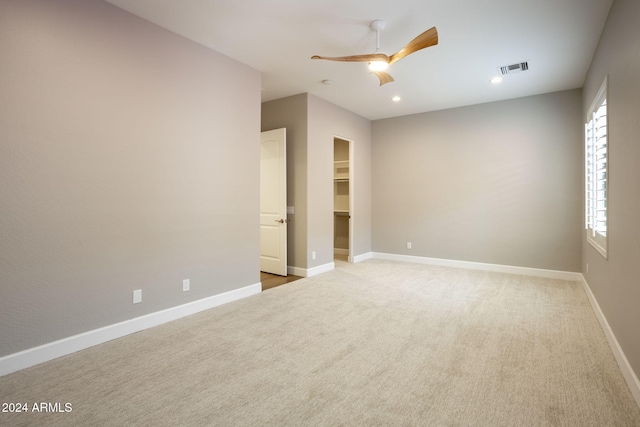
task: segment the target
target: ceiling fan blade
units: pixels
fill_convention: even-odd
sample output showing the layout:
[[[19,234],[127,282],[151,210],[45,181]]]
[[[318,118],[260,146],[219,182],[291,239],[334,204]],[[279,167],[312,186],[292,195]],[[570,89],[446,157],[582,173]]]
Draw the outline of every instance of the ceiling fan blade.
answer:
[[[354,55],[350,56],[334,57],[328,57],[315,55],[310,58],[313,59],[319,59],[336,61],[349,62],[364,62],[381,61],[388,62],[390,58],[386,55],[381,53],[373,53],[375,54]]]
[[[389,58],[389,65],[417,51],[428,47],[433,46],[438,44],[438,35],[437,30],[434,26],[416,37],[405,46],[401,50],[394,54]]]
[[[383,84],[389,83],[394,81],[393,77],[389,74],[383,71],[373,71],[378,77],[380,81],[380,86],[385,85]]]

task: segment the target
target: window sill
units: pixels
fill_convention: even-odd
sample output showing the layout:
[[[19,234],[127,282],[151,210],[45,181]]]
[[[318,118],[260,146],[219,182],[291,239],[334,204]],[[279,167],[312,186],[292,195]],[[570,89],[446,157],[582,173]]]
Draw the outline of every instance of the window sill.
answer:
[[[606,244],[606,237],[604,237],[605,240],[604,245],[601,244],[597,241],[587,232],[587,242],[599,253],[606,259],[608,259]]]

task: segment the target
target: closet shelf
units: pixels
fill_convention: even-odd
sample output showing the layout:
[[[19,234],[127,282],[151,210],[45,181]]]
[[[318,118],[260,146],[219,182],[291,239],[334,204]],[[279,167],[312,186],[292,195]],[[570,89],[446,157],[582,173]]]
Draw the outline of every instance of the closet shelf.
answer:
[[[341,181],[349,179],[349,160],[335,160],[334,163],[333,173],[335,181]]]

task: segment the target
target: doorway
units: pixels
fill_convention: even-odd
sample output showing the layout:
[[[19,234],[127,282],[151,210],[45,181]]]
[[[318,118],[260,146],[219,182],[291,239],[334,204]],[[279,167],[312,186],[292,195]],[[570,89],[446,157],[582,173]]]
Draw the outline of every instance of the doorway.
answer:
[[[303,277],[291,275],[283,276],[271,274],[269,273],[261,272],[260,275],[262,290],[263,291],[277,287],[294,281],[302,278]]]
[[[333,208],[334,218],[334,260],[341,261],[352,262],[353,234],[353,225],[352,221],[353,213],[353,142],[344,138],[334,136],[334,147],[333,172],[334,204]]]
[[[286,128],[261,132],[260,165],[260,271],[282,276],[287,276],[287,243],[286,188],[287,183],[286,172]]]

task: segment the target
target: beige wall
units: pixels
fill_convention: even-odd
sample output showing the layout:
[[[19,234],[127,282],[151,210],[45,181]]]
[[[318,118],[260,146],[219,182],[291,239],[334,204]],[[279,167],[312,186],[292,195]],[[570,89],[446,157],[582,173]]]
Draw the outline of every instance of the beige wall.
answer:
[[[0,356],[135,317],[259,282],[259,167],[260,73],[250,68],[135,17],[99,0],[0,0],[0,12],[0,172]],[[132,305],[133,289],[143,289],[143,303]],[[191,279],[191,292],[182,293],[183,278]]]
[[[562,92],[383,120],[373,121],[373,251],[379,252],[566,271],[580,271],[581,199],[581,159],[580,90]],[[414,249],[406,249],[409,240]]]
[[[637,375],[640,375],[640,279],[638,266],[640,266],[640,223],[638,219],[640,210],[640,74],[640,25],[640,3],[636,0],[615,0],[613,4],[584,86],[582,110],[583,114],[582,124],[587,111],[606,75],[608,75],[609,172],[608,193],[608,259],[604,259],[582,236],[582,271],[629,362]]]

